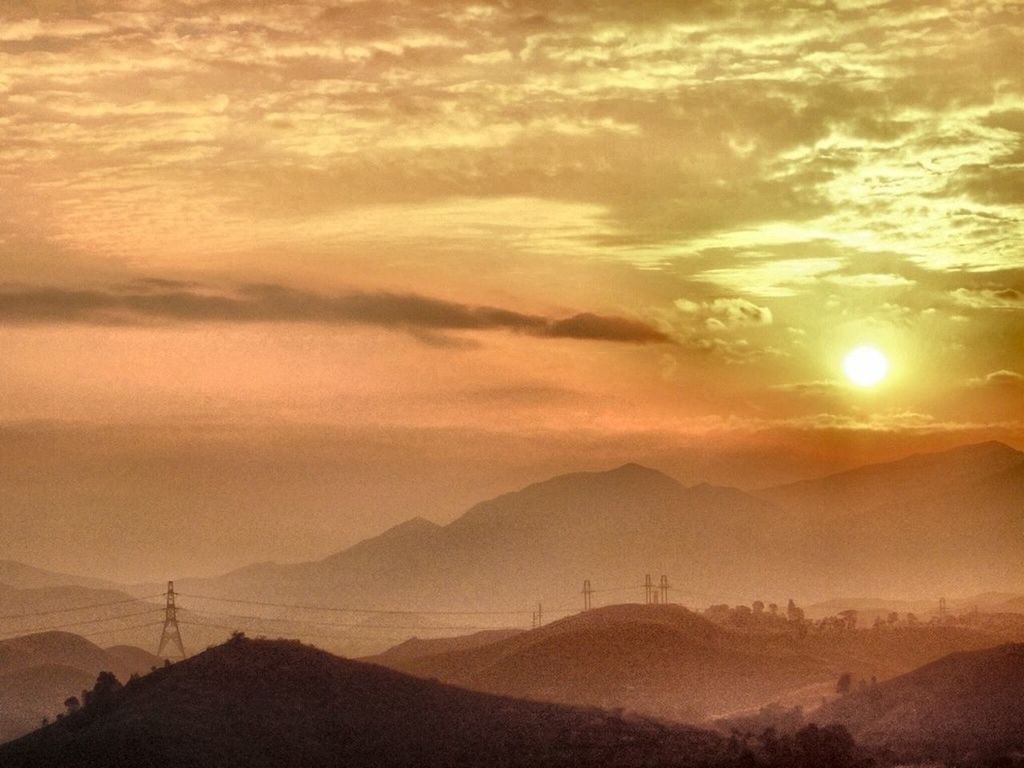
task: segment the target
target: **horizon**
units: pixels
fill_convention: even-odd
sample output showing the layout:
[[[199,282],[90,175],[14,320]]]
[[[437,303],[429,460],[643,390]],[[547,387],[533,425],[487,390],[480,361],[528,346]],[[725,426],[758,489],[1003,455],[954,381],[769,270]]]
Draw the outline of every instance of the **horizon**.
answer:
[[[361,544],[383,536],[412,522],[423,521],[440,530],[462,518],[476,507],[509,495],[514,495],[564,478],[598,476],[621,475],[622,470],[635,468],[660,475],[679,484],[685,491],[707,486],[725,489],[735,488],[760,499],[758,491],[766,492],[809,481],[826,480],[859,470],[896,464],[913,458],[944,455],[987,446],[1007,448],[1024,456],[1024,450],[999,440],[988,440],[978,443],[965,443],[941,450],[908,454],[889,461],[851,467],[823,475],[817,475],[759,489],[745,489],[700,481],[687,484],[660,469],[632,461],[603,469],[582,469],[529,481],[522,485],[500,491],[493,497],[479,500],[447,519],[441,520],[415,515],[371,533],[363,539],[341,546],[327,544],[322,555],[289,561],[270,560],[246,562],[240,566],[210,570],[206,572],[178,568],[147,578],[112,578],[106,574],[79,570],[67,572],[70,576],[92,578],[108,581],[114,588],[127,586],[135,588],[172,581],[215,579],[252,566],[273,565],[298,565],[321,562]],[[818,605],[847,601],[871,600],[922,603],[936,599],[933,594],[900,592],[868,592],[861,594],[837,594],[822,592],[811,596],[799,595],[800,599]],[[945,591],[943,595],[956,601],[965,601],[990,594],[1013,595],[1012,591],[989,590],[980,592],[969,588],[960,593]],[[60,570],[41,564],[0,557],[0,561],[51,571]],[[697,600],[679,604],[696,611],[706,608],[717,600]],[[743,598],[734,595],[724,599],[742,604]],[[757,599],[777,596],[758,594]],[[612,607],[616,602],[598,607]],[[634,604],[633,600],[617,604]],[[1019,584],[1024,590],[1024,580]]]

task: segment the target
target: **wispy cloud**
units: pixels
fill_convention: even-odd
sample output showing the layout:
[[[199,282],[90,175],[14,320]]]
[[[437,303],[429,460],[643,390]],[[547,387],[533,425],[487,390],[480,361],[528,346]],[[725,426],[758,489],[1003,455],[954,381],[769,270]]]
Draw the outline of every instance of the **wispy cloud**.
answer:
[[[0,289],[0,322],[13,324],[72,323],[103,325],[129,325],[152,323],[310,323],[326,325],[368,325],[417,332],[505,330],[538,337],[635,343],[660,343],[670,341],[666,334],[641,320],[583,312],[558,319],[491,306],[471,305],[409,293],[355,292],[327,295],[270,284],[243,285],[226,292],[193,283],[149,279],[100,289],[8,286]]]

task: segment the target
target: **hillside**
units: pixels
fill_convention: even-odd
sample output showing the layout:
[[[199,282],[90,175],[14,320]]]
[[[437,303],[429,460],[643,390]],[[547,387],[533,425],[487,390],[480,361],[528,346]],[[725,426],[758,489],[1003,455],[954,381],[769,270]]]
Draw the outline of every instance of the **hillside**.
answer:
[[[452,652],[472,650],[521,635],[523,630],[485,630],[468,635],[440,638],[421,639],[415,637],[400,643],[379,654],[361,659],[364,661],[394,668],[424,658]]]
[[[976,760],[1024,749],[1024,644],[1009,644],[990,649],[952,654],[907,674],[833,701],[815,714],[819,722],[843,723],[860,739],[867,743],[892,749],[899,755],[940,759]]]
[[[829,665],[765,640],[730,632],[679,606],[618,605],[594,610],[550,624],[538,630],[477,648],[440,654],[396,663],[397,668],[425,677],[434,677],[457,685],[500,694],[581,705],[621,708],[674,720],[694,722],[734,710],[756,707],[776,699],[781,693],[833,677]]]
[[[1024,639],[1024,627],[1017,625],[996,632],[968,626],[942,625],[854,631],[735,631],[711,622],[679,606],[620,605],[589,611],[514,637],[428,655],[402,656],[400,649],[375,657],[382,663],[418,676],[438,679],[475,690],[563,703],[627,709],[658,717],[695,723],[779,702],[789,705],[816,706],[823,696],[832,696],[837,679],[847,671],[857,680],[886,679],[958,650],[986,648],[1009,639]]]
[[[159,670],[123,688],[96,695],[90,707],[0,749],[0,762],[7,768],[60,765],[64,768],[218,766],[222,768],[310,768],[344,765],[350,768],[402,766],[638,766],[735,766],[752,763],[720,736],[599,712],[483,695],[409,677],[378,666],[341,659],[292,641],[259,641],[237,638],[179,664]],[[842,732],[815,730],[799,742],[800,756],[786,764],[800,766],[818,765],[821,752],[827,750],[841,768],[859,761],[851,742]]]
[[[117,643],[135,645],[151,645],[156,639],[156,631],[149,625],[161,618],[162,606],[149,595],[152,600],[144,601],[133,597],[124,591],[71,585],[24,588],[14,588],[0,584],[0,639],[54,630],[64,630],[94,634],[104,643]]]
[[[38,726],[43,717],[51,717],[64,710],[64,700],[91,686],[100,671],[111,671],[124,680],[134,673],[144,673],[160,662],[158,658],[138,648],[120,646],[104,650],[85,638],[66,632],[44,632],[0,641],[0,742],[12,739]]]

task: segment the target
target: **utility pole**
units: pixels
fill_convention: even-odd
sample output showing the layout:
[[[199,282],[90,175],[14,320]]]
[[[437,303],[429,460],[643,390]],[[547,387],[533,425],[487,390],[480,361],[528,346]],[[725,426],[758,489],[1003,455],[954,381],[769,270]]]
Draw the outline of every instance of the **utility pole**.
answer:
[[[537,608],[537,626],[539,629],[542,625],[542,607],[541,603],[538,603]]]
[[[165,617],[157,652],[157,656],[162,656],[165,647],[169,642],[176,646],[182,659],[186,659],[186,655],[176,615],[175,595],[173,581],[168,581],[165,610]]]
[[[947,614],[947,605],[945,597],[941,597],[939,601],[939,615],[940,621],[945,621]]]
[[[591,583],[589,579],[583,581],[583,588],[582,592],[584,599],[584,611],[589,611],[592,607],[592,595],[593,591],[591,587]]]
[[[651,574],[646,574],[644,583],[645,597],[645,604],[650,605],[653,601],[653,584]]]
[[[666,575],[660,576],[659,588],[660,597],[659,602],[662,604],[668,604],[668,597],[669,583]]]

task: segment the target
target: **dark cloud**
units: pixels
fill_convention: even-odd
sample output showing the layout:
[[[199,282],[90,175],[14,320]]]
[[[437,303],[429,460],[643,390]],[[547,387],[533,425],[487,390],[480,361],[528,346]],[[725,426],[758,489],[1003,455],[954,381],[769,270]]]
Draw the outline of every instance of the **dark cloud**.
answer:
[[[668,342],[666,334],[641,321],[624,317],[582,313],[563,318],[552,318],[489,306],[474,306],[410,293],[360,292],[324,295],[273,284],[244,285],[228,293],[190,283],[148,279],[103,289],[10,286],[0,290],[0,322],[13,325],[52,323],[73,323],[103,325],[132,325],[150,323],[194,323],[213,322],[236,323],[311,323],[329,325],[370,325],[405,330],[434,340],[436,332],[505,330],[540,337],[639,343]]]

